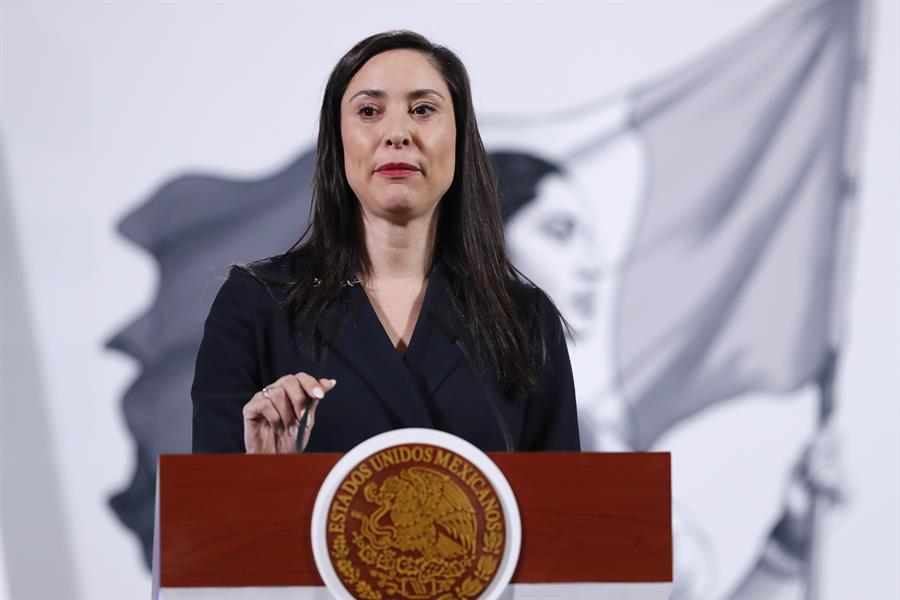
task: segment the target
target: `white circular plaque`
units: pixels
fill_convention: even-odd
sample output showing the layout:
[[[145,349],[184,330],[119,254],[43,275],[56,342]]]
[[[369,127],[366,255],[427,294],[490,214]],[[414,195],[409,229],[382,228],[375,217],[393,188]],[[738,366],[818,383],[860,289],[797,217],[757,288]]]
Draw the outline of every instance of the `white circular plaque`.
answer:
[[[498,599],[509,583],[518,561],[522,534],[519,510],[511,487],[499,468],[484,452],[462,438],[433,429],[411,428],[387,432],[368,439],[344,455],[332,469],[319,490],[312,515],[311,537],[316,567],[330,592],[341,600],[365,597],[397,598],[450,595],[491,600]],[[451,590],[444,589],[449,583],[447,572],[459,565],[469,565]],[[419,575],[389,579],[387,573],[396,573],[400,561],[400,572],[413,573],[419,568]],[[356,590],[348,589],[345,581],[355,581]],[[353,551],[363,562],[348,559]],[[368,512],[352,509],[361,505],[369,507]],[[355,526],[352,536],[348,532],[351,525]]]

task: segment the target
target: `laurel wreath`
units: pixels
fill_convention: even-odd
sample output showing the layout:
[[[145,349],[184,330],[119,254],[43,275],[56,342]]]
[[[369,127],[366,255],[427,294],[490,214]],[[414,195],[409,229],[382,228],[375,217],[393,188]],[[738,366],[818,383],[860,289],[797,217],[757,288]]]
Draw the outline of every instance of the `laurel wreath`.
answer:
[[[434,579],[438,578],[439,594],[436,600],[448,600],[473,598],[482,592],[498,570],[504,539],[504,532],[485,532],[482,538],[481,555],[477,560],[474,573],[453,589],[453,594],[449,590],[455,578],[465,572],[471,564],[472,557],[455,561],[423,557],[415,558],[399,556],[390,549],[379,552],[369,544],[365,537],[355,532],[353,542],[357,546],[359,559],[371,567],[369,574],[377,579],[378,586],[391,596],[402,593],[396,578],[419,577],[425,571],[431,571],[430,576]],[[383,593],[361,578],[359,568],[355,567],[350,559],[350,550],[345,534],[334,537],[330,551],[336,570],[357,598],[364,600],[383,600]]]

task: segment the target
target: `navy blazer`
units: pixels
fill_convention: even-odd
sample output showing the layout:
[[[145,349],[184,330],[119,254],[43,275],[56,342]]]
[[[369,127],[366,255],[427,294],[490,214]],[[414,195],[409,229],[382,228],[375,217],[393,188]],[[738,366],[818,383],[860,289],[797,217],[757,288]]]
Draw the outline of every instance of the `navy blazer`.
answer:
[[[211,307],[197,358],[193,388],[193,452],[244,452],[242,408],[256,392],[282,376],[304,371],[318,378],[336,378],[337,384],[320,403],[307,452],[344,452],[378,433],[405,427],[433,428],[460,436],[485,451],[504,450],[503,436],[473,371],[460,350],[429,317],[430,310],[439,310],[462,335],[462,343],[471,348],[466,328],[455,315],[442,262],[436,261],[430,273],[423,304],[406,353],[401,356],[390,340],[361,285],[348,285],[319,320],[320,330],[337,325],[322,372],[317,361],[280,305],[280,286],[267,285],[240,268],[232,268]],[[530,334],[534,327],[543,327],[548,357],[539,375],[539,391],[523,399],[503,396],[493,373],[484,374],[483,382],[509,426],[516,450],[579,451],[580,447],[572,371],[561,323],[544,292],[523,284],[517,287],[517,299],[531,310],[525,311]],[[251,268],[265,280],[302,276],[306,263],[298,259],[274,258],[254,263]]]

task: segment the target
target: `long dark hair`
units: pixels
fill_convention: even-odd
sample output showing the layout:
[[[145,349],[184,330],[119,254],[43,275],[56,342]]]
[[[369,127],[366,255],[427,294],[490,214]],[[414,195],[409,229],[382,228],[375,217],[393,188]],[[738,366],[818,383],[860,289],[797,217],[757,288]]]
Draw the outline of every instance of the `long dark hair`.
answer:
[[[504,223],[508,222],[516,213],[536,199],[538,186],[541,181],[548,175],[554,174],[562,176],[566,174],[560,165],[535,155],[523,152],[513,151],[497,151],[489,154],[494,165],[501,197],[501,215]]]
[[[546,357],[546,343],[539,327],[535,327],[538,337],[530,340],[526,330],[535,315],[521,312],[514,296],[513,286],[534,285],[510,263],[506,251],[497,181],[493,166],[484,148],[476,122],[467,71],[455,53],[409,30],[378,33],[359,42],[338,61],[327,82],[320,114],[316,164],[313,179],[313,193],[309,226],[300,238],[284,255],[296,254],[311,261],[311,274],[289,283],[285,303],[305,331],[310,332],[317,317],[339,293],[348,274],[359,273],[367,278],[372,267],[365,246],[359,204],[346,179],[340,124],[341,100],[352,77],[371,57],[393,49],[412,49],[422,52],[443,77],[451,93],[456,123],[456,170],[451,185],[439,204],[434,256],[443,262],[447,279],[473,341],[476,360],[482,369],[494,368],[503,391],[518,397],[533,392],[538,385],[537,370]],[[533,307],[535,295],[530,293],[528,305]]]

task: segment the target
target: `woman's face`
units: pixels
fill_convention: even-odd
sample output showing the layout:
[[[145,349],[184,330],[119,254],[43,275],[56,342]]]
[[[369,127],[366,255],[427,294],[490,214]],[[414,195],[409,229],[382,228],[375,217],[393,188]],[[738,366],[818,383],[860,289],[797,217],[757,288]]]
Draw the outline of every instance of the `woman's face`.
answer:
[[[512,215],[505,225],[507,245],[512,263],[550,296],[577,334],[589,330],[595,311],[599,267],[593,242],[593,234],[588,215],[571,184],[561,175],[552,173],[543,178],[538,185],[535,198]]]
[[[398,223],[433,214],[438,203],[452,183],[455,169],[456,130],[453,105],[449,90],[442,76],[422,53],[407,49],[386,51],[371,58],[351,79],[341,101],[341,131],[344,155],[344,167],[349,184],[359,201],[365,218],[376,217]],[[387,168],[389,163],[404,163],[407,168]]]

